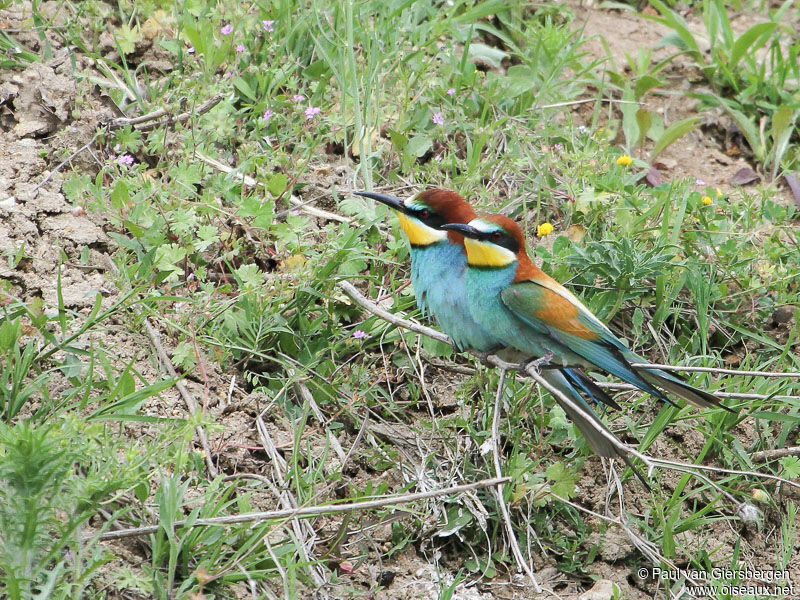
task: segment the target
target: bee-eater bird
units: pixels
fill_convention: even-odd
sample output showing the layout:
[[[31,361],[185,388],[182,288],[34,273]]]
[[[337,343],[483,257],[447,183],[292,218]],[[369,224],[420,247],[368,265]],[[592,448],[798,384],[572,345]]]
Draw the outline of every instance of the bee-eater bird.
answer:
[[[458,350],[470,349],[485,353],[512,345],[497,335],[491,314],[474,318],[468,306],[466,284],[467,260],[462,233],[443,229],[448,223],[467,224],[477,216],[471,205],[458,194],[450,190],[432,189],[424,191],[405,200],[389,195],[370,192],[355,192],[359,195],[376,200],[396,210],[402,228],[410,243],[411,266],[411,279],[418,306],[422,312],[432,314],[442,330],[450,336]],[[578,367],[542,370],[542,375],[549,383],[581,406],[583,412],[577,412],[557,399],[567,414],[580,430],[593,450],[600,456],[619,458],[630,464],[627,457],[597,429],[606,430],[605,426],[578,391],[578,388],[593,400],[619,409],[619,405],[604,392]]]
[[[632,367],[631,363],[648,362],[630,350],[568,290],[533,264],[526,251],[525,241],[520,227],[508,217],[497,215],[484,215],[473,220],[468,224],[445,224],[442,229],[463,234],[468,264],[465,286],[468,305],[473,316],[492,330],[503,343],[536,357],[544,357],[558,367],[600,368],[664,401],[670,402],[655,386],[683,398],[700,408],[724,406],[714,395],[690,385],[677,376],[654,367]]]

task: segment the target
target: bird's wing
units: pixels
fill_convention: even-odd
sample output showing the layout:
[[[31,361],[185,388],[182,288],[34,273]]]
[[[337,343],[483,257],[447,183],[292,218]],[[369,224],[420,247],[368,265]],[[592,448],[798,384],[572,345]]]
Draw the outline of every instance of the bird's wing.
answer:
[[[501,293],[501,297],[506,306],[518,317],[539,331],[544,332],[586,360],[668,403],[673,404],[666,396],[653,386],[659,386],[701,408],[726,407],[713,394],[692,386],[673,374],[657,369],[631,367],[630,362],[647,362],[630,350],[568,290],[549,277],[545,277],[514,283]]]
[[[661,393],[641,377],[630,365],[626,355],[634,356],[611,331],[572,294],[562,286],[549,277],[545,279],[532,279],[512,284],[501,293],[502,302],[520,319],[533,328],[546,334],[591,363],[667,402]]]

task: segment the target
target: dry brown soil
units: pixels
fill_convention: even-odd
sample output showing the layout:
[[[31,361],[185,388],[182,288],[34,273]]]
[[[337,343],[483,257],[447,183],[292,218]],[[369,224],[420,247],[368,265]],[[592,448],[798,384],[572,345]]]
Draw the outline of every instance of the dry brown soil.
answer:
[[[57,310],[56,283],[60,267],[65,308],[87,315],[98,291],[106,308],[120,296],[110,259],[114,252],[103,214],[68,204],[61,187],[68,167],[79,168],[94,176],[102,160],[101,149],[91,146],[73,157],[59,172],[52,172],[62,160],[90,142],[99,124],[117,115],[97,90],[76,77],[66,49],[53,37],[57,57],[44,64],[35,63],[21,71],[0,72],[0,256],[0,282],[3,293],[28,301],[35,297],[43,299],[46,312]],[[459,557],[443,556],[433,539],[382,561],[374,550],[388,549],[392,535],[388,524],[373,526],[366,535],[352,534],[353,566],[339,567],[340,583],[327,589],[331,597],[368,597],[397,600],[438,598],[443,583],[451,582],[460,565]],[[263,444],[254,420],[272,401],[264,396],[248,394],[236,385],[229,397],[230,382],[236,373],[207,360],[204,373],[187,377],[188,388],[219,426],[210,441],[218,466],[226,473],[272,474],[263,452],[254,452]],[[536,576],[548,592],[539,596],[521,576],[487,579],[471,576],[457,586],[453,598],[461,600],[546,597],[605,600],[609,595],[601,581],[588,596],[584,594],[593,584],[590,578],[560,572],[556,557],[538,555],[534,550]],[[728,192],[730,175],[746,163],[745,157],[728,155],[719,139],[700,128],[671,147],[659,160],[665,177],[691,176]],[[599,557],[585,568],[591,578],[611,580],[619,586],[624,597],[639,600],[663,594],[663,587],[637,578],[634,566],[647,564],[622,528],[612,527],[585,543],[599,545]],[[703,529],[704,538],[690,539],[694,533],[677,536],[688,548],[719,548],[719,554],[727,556],[735,544],[741,543],[742,561],[766,569],[776,564],[776,515],[768,513],[762,531],[744,529],[738,521],[720,522]],[[627,13],[575,6],[581,20],[586,18],[586,34],[605,36],[619,65],[625,54],[653,46],[665,32],[660,26]],[[134,359],[135,367],[144,377],[154,381],[164,369],[154,361],[148,336],[119,319],[94,332],[95,341],[111,350],[121,363]],[[681,95],[692,85],[690,67],[679,60],[667,75],[671,88],[649,96],[646,107],[661,114],[667,124],[694,113],[696,106]],[[588,509],[604,512],[607,481],[598,459],[586,459],[576,501]],[[690,456],[704,444],[693,430],[675,428],[649,450],[657,456],[681,458],[679,448]],[[163,416],[184,415],[186,410],[176,390],[168,390],[144,406],[144,413]],[[107,547],[119,557],[113,568],[126,564],[135,571],[148,560],[137,544],[111,543]],[[276,447],[288,454],[292,441],[291,425],[280,418],[267,416],[265,423]],[[27,1],[0,11],[0,27],[22,30],[31,10]],[[459,377],[429,369],[430,388],[444,404]],[[348,473],[359,490],[368,479],[386,480],[392,487],[403,482],[396,473],[373,474],[356,465]],[[626,488],[626,510],[643,513],[651,499],[634,485]],[[164,67],[163,56],[146,44],[137,51],[141,61]],[[414,444],[437,444],[421,426],[407,431]],[[253,497],[255,508],[268,509],[278,506],[274,495],[264,493]],[[36,34],[17,34],[18,41],[35,52],[40,44]],[[106,581],[109,597],[138,597],[134,592],[115,589],[115,581]],[[340,521],[322,518],[314,523],[321,531],[334,532]],[[309,442],[321,451],[327,443],[321,429],[315,429]],[[385,589],[375,592],[378,578],[386,571],[395,575]],[[148,436],[147,427],[127,426],[124,433],[137,437]],[[344,449],[352,446],[356,433],[342,432],[339,440]],[[677,484],[679,474],[667,474],[660,482],[666,490]],[[603,46],[596,39],[587,46],[597,57],[606,55]],[[17,252],[24,244],[24,258],[14,265],[5,258]],[[92,71],[90,61],[78,56],[78,71]],[[389,423],[395,443],[403,427]],[[800,587],[800,569],[795,562],[792,579]],[[240,590],[242,599],[251,597],[245,585]],[[170,336],[162,338],[169,350]]]

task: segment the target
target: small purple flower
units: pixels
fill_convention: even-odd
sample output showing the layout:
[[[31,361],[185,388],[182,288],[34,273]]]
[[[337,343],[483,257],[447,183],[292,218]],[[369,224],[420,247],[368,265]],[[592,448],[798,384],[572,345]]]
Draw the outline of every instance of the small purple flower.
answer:
[[[190,45],[187,49],[187,53],[189,54],[193,54],[195,53],[195,49],[194,47]]]
[[[220,31],[222,35],[226,36],[231,34],[234,30],[233,26],[229,24],[228,24],[224,26],[223,26]]]
[[[315,115],[319,114],[322,110],[318,107],[311,106],[307,108],[304,110],[306,120],[309,121],[313,119]]]
[[[443,126],[444,124],[444,120],[443,113],[441,112],[437,112],[432,115],[432,120],[435,125]]]
[[[352,337],[356,339],[362,339],[368,337],[368,334],[362,330],[358,329],[353,332]]]
[[[699,186],[703,186],[707,185],[705,181],[701,179],[697,178],[699,179],[696,179],[695,184]]]
[[[274,32],[274,25],[275,21],[273,20],[262,20],[262,25],[265,31],[265,32],[270,33]]]
[[[562,144],[558,143],[557,143],[552,147],[557,151],[561,151],[563,148]]]
[[[290,212],[291,215],[295,216],[299,216],[301,213],[299,209],[292,209]]]
[[[124,154],[117,157],[116,162],[121,166],[131,166],[134,162],[134,157],[129,154]]]
[[[263,120],[268,122],[272,117],[274,113],[272,109],[267,109],[262,116]]]
[[[291,98],[296,102],[301,102],[305,100],[305,96],[302,94],[296,94]]]
[[[235,49],[237,53],[241,53],[245,52],[246,48],[245,47],[243,44],[238,44]]]
[[[449,88],[446,92],[447,95],[452,96],[456,93],[456,92],[455,88]]]

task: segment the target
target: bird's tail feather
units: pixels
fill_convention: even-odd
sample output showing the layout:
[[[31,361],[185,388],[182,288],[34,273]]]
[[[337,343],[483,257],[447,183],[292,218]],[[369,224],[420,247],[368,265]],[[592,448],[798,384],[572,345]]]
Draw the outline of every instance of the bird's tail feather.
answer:
[[[637,368],[636,371],[642,378],[652,385],[660,387],[673,394],[686,400],[692,404],[700,408],[723,408],[731,412],[734,412],[730,408],[722,404],[719,398],[710,393],[690,385],[679,378],[665,371],[658,369]]]
[[[607,435],[613,436],[586,401],[569,381],[562,370],[549,369],[541,371],[542,378],[574,401],[582,409],[578,411],[566,405],[555,395],[555,399],[570,419],[578,428],[594,452],[600,456],[622,460],[625,464],[631,468],[639,480],[649,489],[649,485],[632,463],[629,456],[610,441],[600,430],[606,431]],[[574,376],[574,372],[569,374]]]
[[[604,391],[584,372],[578,368],[572,367],[570,368],[565,368],[561,371],[571,384],[575,385],[597,404],[603,404],[617,410],[621,410],[620,405]]]

